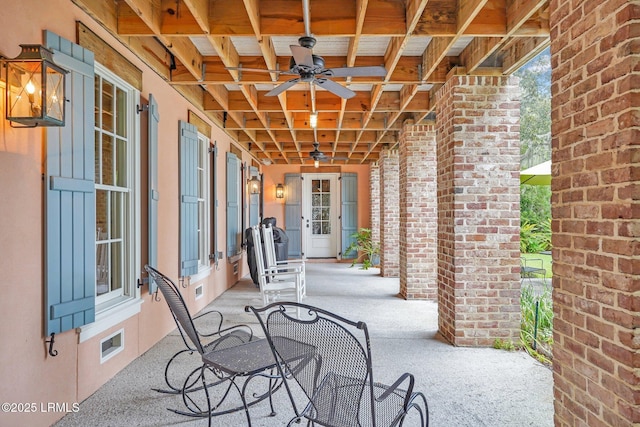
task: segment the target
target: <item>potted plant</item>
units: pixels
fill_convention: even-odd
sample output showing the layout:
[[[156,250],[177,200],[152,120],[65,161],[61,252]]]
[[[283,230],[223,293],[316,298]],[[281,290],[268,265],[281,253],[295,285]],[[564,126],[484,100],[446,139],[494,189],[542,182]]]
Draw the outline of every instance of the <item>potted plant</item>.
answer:
[[[362,257],[362,269],[367,269],[371,267],[378,266],[380,262],[380,244],[377,242],[373,242],[371,236],[371,230],[366,228],[362,228],[357,232],[353,233],[350,237],[355,240],[345,249],[345,256],[355,251],[357,255],[352,262],[351,267],[354,266]]]

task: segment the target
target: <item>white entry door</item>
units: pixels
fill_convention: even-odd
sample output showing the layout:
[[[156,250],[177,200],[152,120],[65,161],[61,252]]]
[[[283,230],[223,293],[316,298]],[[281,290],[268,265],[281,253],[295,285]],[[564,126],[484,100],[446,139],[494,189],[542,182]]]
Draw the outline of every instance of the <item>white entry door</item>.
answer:
[[[339,201],[338,174],[303,174],[303,243],[303,250],[306,258],[332,258],[337,257],[338,249],[339,226],[338,221]]]

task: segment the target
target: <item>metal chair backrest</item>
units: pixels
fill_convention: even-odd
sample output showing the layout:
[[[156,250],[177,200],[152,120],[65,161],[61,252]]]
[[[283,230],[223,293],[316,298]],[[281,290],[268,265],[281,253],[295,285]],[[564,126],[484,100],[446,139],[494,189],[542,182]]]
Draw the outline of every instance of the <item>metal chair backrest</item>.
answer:
[[[264,329],[278,358],[286,364],[287,370],[300,386],[312,403],[312,411],[307,417],[321,425],[344,426],[376,425],[375,415],[371,357],[368,331],[365,322],[353,322],[330,312],[304,304],[284,302],[272,304],[262,309],[249,308],[256,313],[265,311],[268,313],[264,322],[261,316],[256,316]],[[314,348],[313,355],[306,357],[300,356],[310,348]],[[303,315],[299,320],[295,315],[298,308],[302,309]]]
[[[192,343],[194,347],[201,355],[204,354],[204,349],[190,314],[182,296],[174,282],[166,276],[151,266],[145,265],[145,269],[154,280],[158,286],[168,304],[177,326],[179,330],[183,331]]]

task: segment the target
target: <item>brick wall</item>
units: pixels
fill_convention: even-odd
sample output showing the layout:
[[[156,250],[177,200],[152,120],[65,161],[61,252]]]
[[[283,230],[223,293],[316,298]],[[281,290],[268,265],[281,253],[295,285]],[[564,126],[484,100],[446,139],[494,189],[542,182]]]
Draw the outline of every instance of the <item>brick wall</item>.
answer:
[[[381,251],[381,263],[380,270],[383,277],[399,277],[399,159],[397,150],[392,150],[384,149],[381,154],[380,165],[380,229]]]
[[[640,424],[640,360],[639,356],[640,340],[640,168],[639,94],[639,34],[640,4],[636,1],[584,1],[554,0],[550,17],[552,47],[552,150],[553,172],[552,186],[554,301],[554,389],[556,426],[627,426]]]
[[[370,164],[370,217],[371,237],[373,242],[380,243],[380,170],[378,162]]]
[[[399,197],[400,215],[399,238],[400,276],[400,295],[407,299],[437,299],[437,225],[436,132],[434,124],[424,125],[417,125],[408,120],[403,126],[399,143],[399,179],[400,193]]]
[[[520,308],[519,253],[519,98],[520,94],[517,79],[512,77],[452,76],[436,95],[436,107],[438,134],[438,238],[439,328],[444,337],[455,345],[468,346],[491,346],[497,338],[517,342],[519,338]]]

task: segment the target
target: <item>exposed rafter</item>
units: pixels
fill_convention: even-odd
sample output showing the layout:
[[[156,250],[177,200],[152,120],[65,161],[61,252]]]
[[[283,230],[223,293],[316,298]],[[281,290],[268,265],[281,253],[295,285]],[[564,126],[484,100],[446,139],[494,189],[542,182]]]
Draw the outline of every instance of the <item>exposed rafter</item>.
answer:
[[[307,9],[303,0],[73,0],[76,4],[102,25],[241,145],[252,144],[253,155],[272,163],[304,164],[314,141],[335,157],[347,157],[352,164],[377,161],[383,143],[394,147],[404,120],[422,121],[434,111],[433,95],[446,81],[449,72],[479,75],[502,75],[512,73],[549,44],[548,0],[321,0],[309,0]],[[309,31],[318,41],[312,52],[324,58],[326,68],[384,65],[388,73],[383,77],[336,77],[331,80],[356,92],[352,99],[344,99],[322,89],[310,93],[308,84],[294,86],[275,97],[264,96],[275,86],[293,78],[281,72],[289,70],[291,54],[289,46]],[[309,112],[319,111],[318,128],[310,129]],[[247,69],[273,70],[261,74]]]

